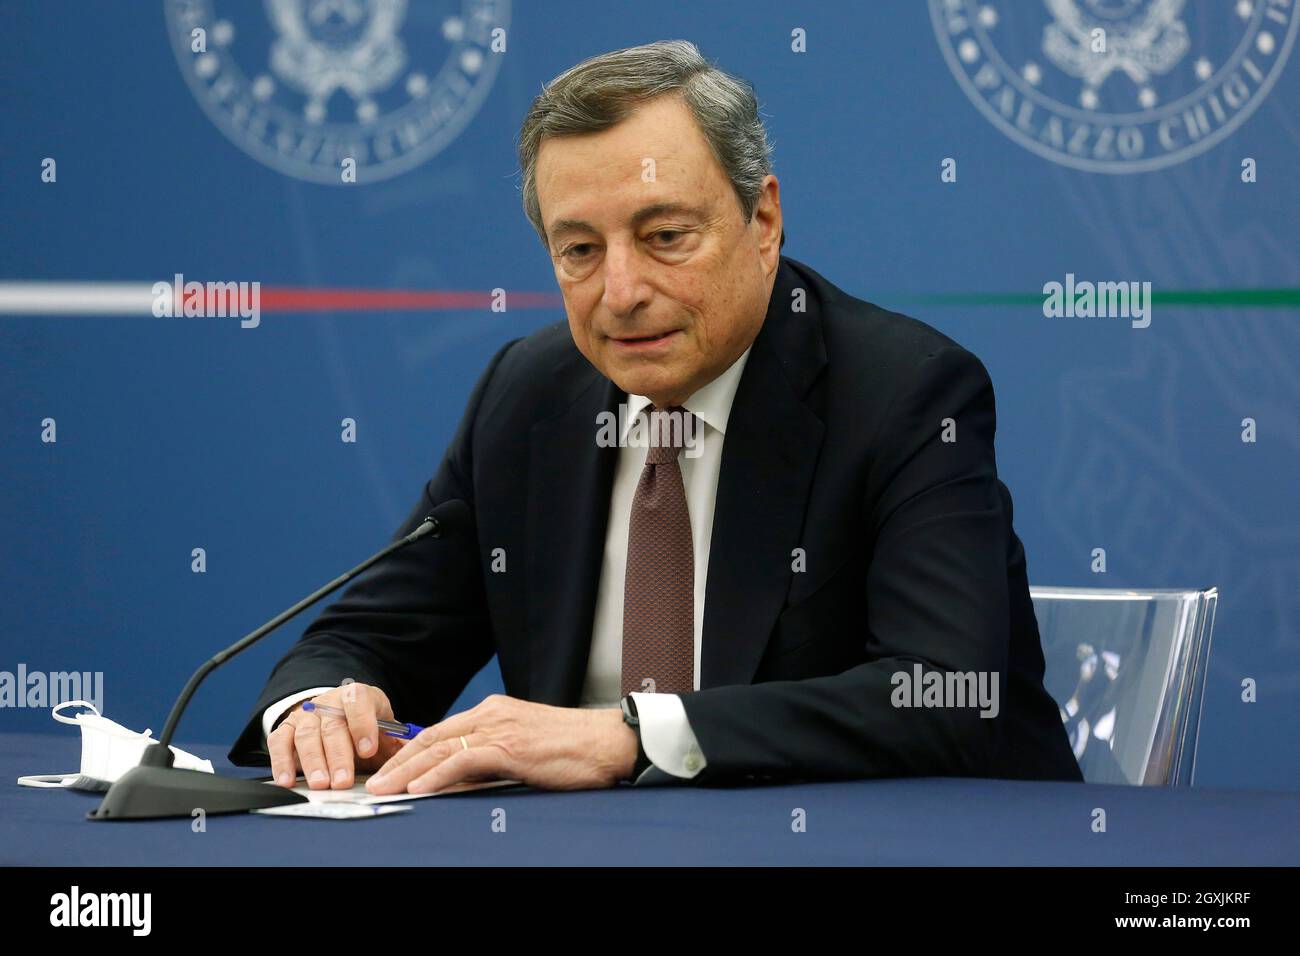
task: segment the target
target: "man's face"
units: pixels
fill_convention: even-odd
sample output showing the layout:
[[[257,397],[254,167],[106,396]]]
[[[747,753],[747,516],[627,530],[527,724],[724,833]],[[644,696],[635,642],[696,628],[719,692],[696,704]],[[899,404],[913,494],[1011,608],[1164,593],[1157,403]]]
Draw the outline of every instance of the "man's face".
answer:
[[[598,133],[544,139],[537,158],[536,183],[541,214],[575,345],[592,364],[627,393],[646,395],[660,407],[679,403],[726,370],[752,342],[764,320],[778,263],[781,217],[776,176],[767,176],[753,219],[746,225],[737,195],[686,105],[674,94],[649,100],[623,121]]]

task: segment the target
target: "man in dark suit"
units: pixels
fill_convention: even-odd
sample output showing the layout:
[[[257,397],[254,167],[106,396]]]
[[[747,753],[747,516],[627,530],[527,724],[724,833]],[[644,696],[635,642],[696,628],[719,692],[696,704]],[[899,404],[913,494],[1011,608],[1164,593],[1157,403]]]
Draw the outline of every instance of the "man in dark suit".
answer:
[[[907,775],[958,775],[1081,780],[1056,708],[1042,685],[1044,662],[1009,494],[996,474],[994,389],[980,360],[928,325],[855,299],[782,253],[780,194],[751,88],[708,64],[691,44],[678,40],[604,54],[563,73],[535,100],[520,137],[525,210],[554,261],[569,320],[502,347],[479,380],[443,463],[397,534],[410,533],[437,504],[458,498],[469,505],[468,528],[400,550],[355,581],[278,664],[230,758],[238,764],[269,761],[282,784],[300,767],[312,787],[350,787],[355,769],[381,770],[368,785],[374,793],[433,790],[465,781],[505,778],[561,789],[686,780],[704,784]],[[506,691],[444,720],[449,705],[495,653]],[[377,719],[431,725],[406,745],[378,733]],[[341,708],[345,718],[322,717],[301,707],[308,697]]]

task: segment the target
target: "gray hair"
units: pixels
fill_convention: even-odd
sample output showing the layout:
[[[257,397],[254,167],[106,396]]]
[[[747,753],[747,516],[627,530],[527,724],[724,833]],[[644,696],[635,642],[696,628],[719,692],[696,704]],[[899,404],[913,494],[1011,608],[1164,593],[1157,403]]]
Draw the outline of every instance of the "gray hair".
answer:
[[[524,211],[545,246],[547,241],[536,191],[536,162],[543,138],[603,131],[626,118],[640,103],[667,93],[679,94],[697,122],[738,197],[746,224],[752,220],[764,177],[772,171],[771,154],[753,86],[749,82],[720,70],[708,62],[692,42],[674,39],[618,50],[587,59],[554,78],[533,101],[520,130],[519,149]]]

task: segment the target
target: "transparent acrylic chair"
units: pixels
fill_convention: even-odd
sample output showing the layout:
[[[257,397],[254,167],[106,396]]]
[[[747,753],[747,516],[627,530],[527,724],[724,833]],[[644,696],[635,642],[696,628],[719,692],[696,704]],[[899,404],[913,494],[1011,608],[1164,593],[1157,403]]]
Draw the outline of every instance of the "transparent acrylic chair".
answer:
[[[1193,783],[1198,734],[1218,590],[1129,590],[1050,587],[1030,587],[1046,660],[1045,686],[1058,705],[1085,782],[1188,786]]]

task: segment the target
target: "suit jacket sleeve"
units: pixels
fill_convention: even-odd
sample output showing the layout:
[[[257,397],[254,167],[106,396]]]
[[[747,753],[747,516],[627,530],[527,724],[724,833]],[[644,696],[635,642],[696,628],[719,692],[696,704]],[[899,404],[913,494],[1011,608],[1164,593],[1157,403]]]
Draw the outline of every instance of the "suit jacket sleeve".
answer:
[[[979,708],[900,708],[891,703],[895,672],[911,673],[915,662],[928,671],[992,672],[1005,692],[1010,638],[1007,571],[1010,525],[1000,492],[994,456],[995,406],[991,379],[977,357],[957,346],[944,346],[926,355],[898,389],[875,439],[868,444],[859,512],[843,516],[860,524],[864,548],[870,549],[859,627],[865,662],[839,673],[815,678],[706,689],[681,695],[690,723],[707,758],[707,768],[694,780],[703,784],[775,779],[935,775],[991,775],[997,720],[980,717]],[[942,441],[943,420],[955,420],[955,442]]]
[[[274,669],[253,710],[253,714],[228,756],[235,765],[269,764],[262,732],[262,714],[268,706],[294,693],[318,686],[337,686],[347,679],[383,688],[400,720],[426,725],[439,721],[470,679],[490,660],[495,650],[488,618],[475,527],[466,531],[421,541],[396,552],[358,576],[335,603],[328,606]],[[476,415],[496,368],[513,341],[499,351],[475,386],[459,428],[437,471],[391,540],[410,533],[436,505],[452,499],[464,499],[473,513],[472,453]]]

